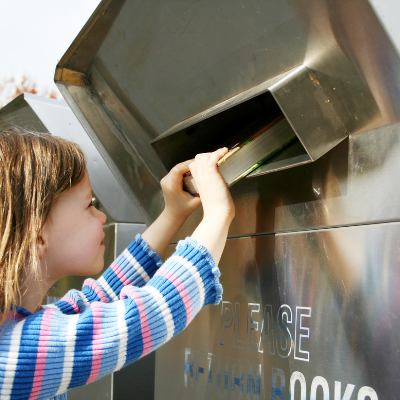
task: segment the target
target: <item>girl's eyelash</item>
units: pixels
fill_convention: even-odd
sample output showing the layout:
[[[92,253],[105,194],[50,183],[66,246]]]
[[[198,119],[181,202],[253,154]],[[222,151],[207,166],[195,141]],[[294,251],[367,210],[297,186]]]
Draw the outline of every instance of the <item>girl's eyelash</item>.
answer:
[[[95,201],[92,197],[90,204],[89,202],[89,207],[90,207],[95,205]]]

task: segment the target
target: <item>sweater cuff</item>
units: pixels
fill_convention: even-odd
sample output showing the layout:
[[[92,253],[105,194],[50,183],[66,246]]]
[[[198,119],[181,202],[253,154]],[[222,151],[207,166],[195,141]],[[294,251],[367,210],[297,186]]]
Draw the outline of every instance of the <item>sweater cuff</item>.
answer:
[[[177,246],[177,250],[186,243],[192,246],[193,248],[198,250],[205,258],[208,263],[211,267],[211,268],[215,268],[216,264],[214,259],[205,246],[204,246],[199,242],[191,237],[187,237],[185,240],[181,240],[178,244]]]
[[[134,242],[139,245],[148,256],[153,260],[157,267],[158,268],[162,265],[162,261],[159,255],[154,251],[150,248],[146,241],[141,238],[141,234],[137,234],[135,238]]]
[[[218,305],[222,299],[223,289],[222,285],[220,284],[219,277],[221,276],[221,272],[216,264],[214,259],[205,246],[204,246],[196,240],[190,237],[188,237],[184,240],[179,241],[175,251],[178,253],[191,253],[193,249],[200,254],[207,265],[208,265],[212,275],[211,277],[212,285],[210,285],[205,282],[205,288],[208,288],[210,291],[210,298],[206,300],[205,304],[209,304]],[[209,279],[205,279],[206,281]]]

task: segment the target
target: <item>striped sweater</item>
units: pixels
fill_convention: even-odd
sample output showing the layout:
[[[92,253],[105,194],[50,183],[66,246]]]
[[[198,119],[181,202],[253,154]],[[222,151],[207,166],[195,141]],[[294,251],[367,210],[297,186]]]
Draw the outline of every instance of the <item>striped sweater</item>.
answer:
[[[179,242],[175,252],[163,265],[159,256],[149,248],[145,241],[138,235],[128,247],[112,264],[98,280],[86,279],[82,291],[71,290],[60,301],[44,307],[34,314],[20,308],[0,329],[0,399],[65,399],[63,393],[72,388],[89,383],[123,367],[154,350],[184,329],[203,306],[221,301],[222,289],[218,279],[220,274],[212,257],[202,245],[190,238]]]

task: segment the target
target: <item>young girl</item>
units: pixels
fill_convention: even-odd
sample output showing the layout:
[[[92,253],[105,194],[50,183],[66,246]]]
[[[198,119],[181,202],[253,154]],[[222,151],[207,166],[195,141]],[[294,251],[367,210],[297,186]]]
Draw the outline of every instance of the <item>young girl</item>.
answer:
[[[71,290],[60,301],[48,306],[41,306],[44,294],[59,279],[68,275],[92,275],[103,269],[105,215],[93,206],[91,187],[83,153],[76,144],[50,135],[25,132],[14,129],[0,131],[0,220],[1,234],[0,257],[0,299],[3,312],[0,322],[0,399],[64,399],[68,389],[89,383],[132,362],[154,350],[184,329],[206,304],[219,304],[222,292],[217,265],[226,241],[229,226],[234,216],[233,201],[216,165],[227,149],[196,156],[195,161],[178,164],[161,182],[166,207],[161,215],[143,234],[138,236],[104,273],[99,280],[86,279],[82,291]],[[190,237],[179,243],[174,254],[162,265],[161,258],[171,240],[187,218],[202,203],[204,211],[203,220]],[[201,199],[191,196],[182,190],[182,176],[190,170],[195,178]]]

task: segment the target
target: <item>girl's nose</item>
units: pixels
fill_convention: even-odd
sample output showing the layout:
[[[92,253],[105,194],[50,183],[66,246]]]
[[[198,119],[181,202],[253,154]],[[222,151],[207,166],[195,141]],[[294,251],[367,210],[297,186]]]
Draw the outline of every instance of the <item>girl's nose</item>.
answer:
[[[103,225],[104,225],[107,219],[107,218],[106,214],[101,211],[97,209],[96,210],[97,214],[96,216],[102,224]]]
[[[100,211],[101,215],[102,220],[101,220],[103,225],[106,223],[107,217],[105,214],[106,213],[101,212]]]

